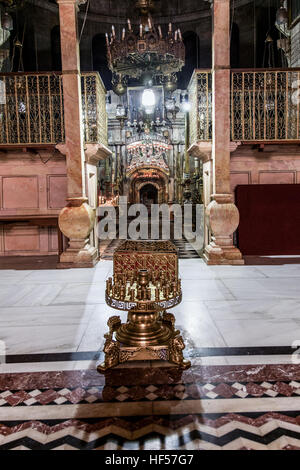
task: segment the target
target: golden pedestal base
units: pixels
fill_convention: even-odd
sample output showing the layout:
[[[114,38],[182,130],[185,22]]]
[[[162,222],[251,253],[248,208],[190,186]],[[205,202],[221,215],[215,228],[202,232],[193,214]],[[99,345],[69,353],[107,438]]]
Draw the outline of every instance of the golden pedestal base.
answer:
[[[179,331],[174,329],[175,319],[173,314],[164,312],[162,315],[158,312],[142,316],[141,312],[129,312],[128,317],[128,323],[122,324],[119,316],[113,316],[108,320],[109,332],[104,335],[106,340],[104,345],[105,361],[96,368],[100,373],[125,362],[140,360],[164,360],[174,364],[184,369],[190,368],[190,361],[185,360],[183,356],[183,350],[185,346]],[[112,339],[114,334],[117,339]],[[126,343],[120,341],[126,341]]]
[[[126,241],[114,252],[114,274],[106,282],[106,291],[105,298],[107,305],[115,309],[128,312],[127,322],[122,324],[119,316],[112,316],[108,321],[109,332],[104,335],[105,339],[104,351],[106,360],[96,368],[100,373],[108,369],[128,361],[145,360],[163,360],[168,361],[184,369],[190,367],[190,362],[184,359],[182,352],[185,346],[179,331],[175,329],[175,316],[166,311],[176,306],[182,301],[181,281],[178,277],[178,257],[175,246],[169,241]]]

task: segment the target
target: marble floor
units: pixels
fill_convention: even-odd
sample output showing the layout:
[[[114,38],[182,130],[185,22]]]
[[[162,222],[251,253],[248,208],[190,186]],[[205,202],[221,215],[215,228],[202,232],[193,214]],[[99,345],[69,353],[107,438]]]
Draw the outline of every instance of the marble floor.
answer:
[[[188,371],[180,372],[166,363],[148,362],[125,365],[101,376],[95,369],[97,362],[101,360],[104,334],[108,317],[115,313],[104,302],[105,279],[112,273],[112,261],[102,261],[93,269],[47,270],[0,270],[0,449],[66,449],[70,448],[101,449],[180,449],[300,449],[300,356],[297,352],[300,342],[300,264],[237,266],[206,266],[201,259],[179,259],[179,267],[183,290],[183,302],[172,310],[186,343],[185,356],[191,358],[192,366]]]

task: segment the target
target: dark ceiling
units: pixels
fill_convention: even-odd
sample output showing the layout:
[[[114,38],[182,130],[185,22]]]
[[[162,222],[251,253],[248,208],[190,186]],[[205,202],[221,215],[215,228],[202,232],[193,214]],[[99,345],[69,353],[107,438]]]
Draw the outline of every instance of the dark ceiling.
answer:
[[[171,1],[161,0],[154,0],[155,9],[152,16],[170,16],[207,10],[209,13],[210,5],[206,0],[175,0]],[[135,0],[90,0],[90,12],[99,15],[110,15],[123,17],[128,15],[132,16],[136,2]],[[84,10],[85,5],[81,6]]]

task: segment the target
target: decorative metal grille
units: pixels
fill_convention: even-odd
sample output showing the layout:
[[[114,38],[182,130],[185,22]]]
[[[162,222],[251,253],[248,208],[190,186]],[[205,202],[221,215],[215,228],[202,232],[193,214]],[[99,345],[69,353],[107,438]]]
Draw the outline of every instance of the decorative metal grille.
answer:
[[[0,144],[45,144],[43,143],[55,144],[64,141],[64,119],[63,106],[62,75],[51,73],[36,74],[12,74],[0,76],[1,91],[0,108]]]
[[[211,71],[205,70],[195,70],[188,89],[191,108],[189,113],[190,125],[190,144],[194,143],[198,141],[210,141],[212,138],[212,76]]]
[[[57,73],[18,73],[0,75],[0,144],[4,145],[33,144],[57,144],[65,141],[62,75]],[[82,84],[82,97],[84,136],[86,143],[102,143],[107,146],[107,119],[105,95],[106,91],[98,73],[83,73],[81,78]]]
[[[292,69],[288,70],[233,71],[231,77],[231,141],[263,141],[278,140],[283,141],[298,140],[300,132],[299,125],[300,118],[299,107],[300,69]]]
[[[106,102],[106,90],[98,73],[94,72],[92,73],[82,73],[82,108],[83,112],[84,134],[86,143],[101,143],[108,147],[108,142]]]

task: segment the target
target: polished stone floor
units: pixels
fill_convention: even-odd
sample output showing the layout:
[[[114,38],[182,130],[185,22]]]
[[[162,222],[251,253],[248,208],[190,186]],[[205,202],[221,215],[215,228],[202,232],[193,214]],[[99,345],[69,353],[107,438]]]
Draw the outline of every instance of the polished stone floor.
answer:
[[[183,302],[174,309],[178,326],[183,332],[189,347],[291,346],[293,342],[300,339],[300,265],[265,266],[207,267],[200,258],[190,260],[180,260],[180,272],[183,288]],[[112,261],[102,261],[93,269],[47,270],[24,271],[0,270],[0,316],[1,340],[6,343],[7,354],[18,354],[83,351],[96,351],[102,346],[104,329],[108,318],[114,312],[104,302],[105,279],[112,273]]]
[[[0,270],[0,431],[0,449],[79,448],[119,449],[158,448],[241,449],[300,449],[300,365],[293,346],[300,346],[300,264],[209,267],[200,259],[180,259],[179,266],[183,289],[183,302],[171,312],[176,314],[177,326],[182,331],[186,345],[185,355],[192,360],[192,368],[182,373],[166,363],[135,363],[119,368],[104,376],[97,373],[95,367],[100,358],[107,318],[116,313],[106,305],[104,299],[105,279],[112,273],[112,261],[102,261],[93,269],[47,270]]]

